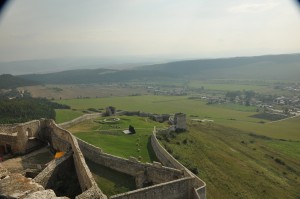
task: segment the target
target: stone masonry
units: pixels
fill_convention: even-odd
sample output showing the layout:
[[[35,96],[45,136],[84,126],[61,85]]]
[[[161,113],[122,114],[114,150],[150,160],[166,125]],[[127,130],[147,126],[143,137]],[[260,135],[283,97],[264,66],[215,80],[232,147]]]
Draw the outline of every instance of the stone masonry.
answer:
[[[48,179],[56,179],[52,177],[64,162],[73,160],[77,176],[81,189],[81,193],[75,197],[77,199],[89,198],[102,199],[108,198],[99,188],[94,179],[85,161],[86,158],[96,163],[127,174],[135,177],[136,184],[138,189],[125,193],[112,196],[109,198],[128,199],[136,199],[141,198],[145,199],[160,198],[164,198],[171,199],[176,198],[205,199],[205,183],[174,159],[159,143],[154,134],[151,139],[153,149],[161,163],[142,163],[134,159],[126,159],[104,153],[101,149],[75,138],[71,133],[60,127],[52,120],[41,119],[25,123],[10,126],[0,125],[0,144],[5,145],[10,145],[12,152],[18,154],[25,154],[42,144],[50,144],[53,150],[67,152],[60,160],[52,161],[35,179],[34,183],[36,183],[38,188],[26,194],[36,198],[42,197],[46,199],[55,197],[52,191],[44,191],[43,185],[49,184]],[[181,129],[187,129],[183,122],[185,119],[185,114],[180,114],[176,116],[177,125]],[[0,178],[0,188],[3,184],[5,178]],[[144,184],[150,184],[154,185],[144,187]],[[15,193],[7,193],[6,194],[12,195]],[[23,196],[15,198],[25,198]],[[0,194],[3,194],[1,190]]]

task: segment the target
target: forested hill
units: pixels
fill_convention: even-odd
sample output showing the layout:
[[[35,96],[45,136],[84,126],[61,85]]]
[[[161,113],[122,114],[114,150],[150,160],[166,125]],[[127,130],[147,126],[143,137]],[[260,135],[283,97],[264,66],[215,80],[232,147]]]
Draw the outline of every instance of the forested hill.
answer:
[[[70,107],[66,105],[62,105],[48,100],[47,99],[35,98],[17,98],[13,99],[0,99],[0,123],[17,123],[26,122],[35,119],[46,118],[51,119],[55,119],[56,116],[55,109],[69,109]]]
[[[53,73],[45,74],[39,74],[25,75],[19,76],[25,79],[32,80],[43,83],[48,84],[80,84],[101,83],[127,82],[134,80],[155,79],[158,77],[166,78],[172,76],[167,72],[162,72],[142,70],[122,70],[100,69],[84,69],[80,70],[73,70]]]
[[[168,72],[171,74],[186,77],[193,78],[216,79],[259,79],[292,80],[300,80],[300,54],[288,54],[284,55],[273,55],[250,57],[223,58],[217,59],[212,59],[194,60],[174,62],[149,66],[142,67],[141,70],[153,70],[161,72]]]
[[[168,78],[177,79],[196,79],[200,80],[215,79],[244,79],[267,80],[285,80],[300,81],[300,54],[288,54],[286,55],[275,55],[251,57],[221,58],[223,59],[207,59],[182,61],[159,64],[145,66],[130,70],[93,69],[87,69],[67,71],[54,73],[44,74],[27,75],[19,76],[25,79],[36,81],[44,83],[58,84],[91,83],[124,82],[136,80],[145,81],[149,80],[152,81],[163,80]]]
[[[39,84],[39,83],[32,80],[26,79],[25,79],[8,74],[2,74],[4,75],[0,75],[0,89],[8,89],[15,88],[21,86],[26,86],[35,85]]]

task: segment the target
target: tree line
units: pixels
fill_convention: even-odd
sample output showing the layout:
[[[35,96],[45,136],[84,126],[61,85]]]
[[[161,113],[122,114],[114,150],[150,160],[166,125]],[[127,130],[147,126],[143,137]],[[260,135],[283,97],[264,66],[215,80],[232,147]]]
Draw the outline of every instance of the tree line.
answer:
[[[48,100],[43,98],[17,98],[15,99],[0,99],[0,123],[20,123],[25,122],[36,119],[45,118],[51,119],[55,119],[56,116],[55,109],[69,109],[70,107],[66,105],[62,105]]]

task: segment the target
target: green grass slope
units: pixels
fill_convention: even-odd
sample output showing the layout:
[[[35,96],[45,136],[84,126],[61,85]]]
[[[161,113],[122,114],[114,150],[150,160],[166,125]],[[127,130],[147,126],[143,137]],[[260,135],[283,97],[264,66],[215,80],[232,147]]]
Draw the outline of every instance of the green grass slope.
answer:
[[[299,185],[300,187],[300,163],[299,152],[300,142],[292,142],[276,140],[262,136],[250,135],[234,129],[214,124],[193,124],[189,126],[189,131],[184,133],[174,134],[167,139],[160,137],[162,143],[169,152],[189,169],[199,171],[198,176],[207,183],[207,197],[210,198],[267,198],[298,198],[300,194]]]
[[[55,110],[56,114],[56,118],[55,119],[57,124],[63,123],[69,121],[73,120],[74,119],[83,115],[83,113],[81,112],[68,109],[57,109]]]

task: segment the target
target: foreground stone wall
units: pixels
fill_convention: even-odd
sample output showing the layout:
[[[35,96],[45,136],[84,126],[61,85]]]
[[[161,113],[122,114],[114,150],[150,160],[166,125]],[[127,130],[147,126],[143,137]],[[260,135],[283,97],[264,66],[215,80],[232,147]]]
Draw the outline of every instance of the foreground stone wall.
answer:
[[[129,160],[104,153],[101,149],[85,142],[77,138],[81,150],[85,157],[96,163],[135,177],[137,185],[139,189],[125,193],[112,196],[109,198],[120,199],[148,199],[159,198],[174,199],[179,198],[183,199],[192,198],[205,199],[205,183],[203,182],[183,166],[179,163],[175,166],[176,163],[170,159],[168,164],[172,166],[174,169],[162,166],[160,163],[155,163],[151,164],[147,163],[141,163],[134,159]],[[144,188],[139,187],[139,181],[153,181],[155,185]],[[170,155],[166,154],[166,159],[168,159]],[[160,147],[163,149],[160,145],[156,147]]]
[[[74,137],[71,133],[57,125],[53,120],[38,120],[22,124],[11,128],[7,127],[10,136],[17,136],[15,143],[19,144],[21,150],[25,151],[29,139],[35,137],[46,142],[50,142],[52,147],[57,151],[63,151],[72,155],[78,179],[83,193],[75,197],[78,199],[84,199],[88,198],[103,199],[107,198],[98,187],[85,161],[85,157],[99,164],[135,177],[138,188],[142,187],[145,182],[151,182],[155,185],[122,194],[114,195],[110,198],[134,199],[143,198],[147,199],[160,198],[172,199],[177,198],[196,198],[205,199],[205,183],[183,166],[166,151],[160,144],[156,138],[156,130],[154,130],[151,140],[152,146],[158,158],[163,164],[172,168],[165,167],[158,163],[148,164],[150,163],[141,163],[135,159],[126,159],[110,155],[103,152],[100,148],[96,147]],[[97,118],[101,114],[91,114],[64,125],[73,125],[88,119]],[[46,170],[41,178],[45,180],[51,172],[58,165],[58,161],[48,168],[48,174]],[[40,181],[43,185],[43,180]]]
[[[165,150],[159,142],[156,137],[156,129],[155,127],[152,135],[151,138],[151,143],[154,151],[157,157],[162,163],[164,165],[183,170],[186,177],[191,177],[195,178],[194,184],[193,185],[195,189],[194,190],[194,198],[206,199],[206,185],[204,181],[203,181],[197,176],[190,171],[179,162],[170,154]]]
[[[62,157],[58,159],[55,159],[48,163],[48,166],[34,178],[34,181],[38,183],[44,187],[47,187],[47,185],[49,182],[50,177],[51,177],[56,169],[57,168],[66,160],[73,154],[71,153],[67,153]]]
[[[195,178],[187,177],[185,178],[184,178],[165,183],[148,187],[138,190],[116,195],[111,197],[111,199],[187,199],[193,197],[189,194],[193,192],[191,190],[194,179]]]
[[[106,199],[107,197],[101,191],[98,187],[86,163],[77,141],[75,137],[69,132],[65,130],[60,127],[52,120],[48,120],[47,123],[47,127],[49,127],[52,129],[53,135],[57,137],[54,142],[55,149],[60,151],[64,151],[66,148],[60,143],[64,143],[61,140],[68,143],[70,148],[73,152],[73,158],[77,175],[83,193],[76,197],[76,199],[87,198],[97,198]]]
[[[0,127],[0,134],[11,134],[15,132],[16,131],[15,128],[16,125],[14,124],[1,124]]]
[[[29,122],[17,124],[9,125],[0,125],[0,145],[10,145],[13,153],[25,154],[35,149],[41,145],[41,143],[37,139],[39,133],[44,125],[42,121],[36,120],[34,120]]]
[[[7,145],[10,145],[13,152],[14,151],[18,151],[17,139],[17,135],[16,135],[0,134],[0,146],[3,146],[4,147],[4,151],[3,152],[7,153]]]
[[[82,189],[82,193],[75,198],[79,199],[84,198],[106,199],[107,197],[101,192],[92,176],[90,171],[80,150],[79,146],[75,137],[69,132],[61,128],[52,120],[35,120],[30,122],[19,124],[12,126],[6,126],[2,128],[9,134],[3,134],[3,138],[8,135],[10,137],[6,139],[2,139],[2,134],[0,134],[0,140],[6,140],[10,138],[15,145],[15,152],[20,153],[24,153],[28,150],[27,146],[33,147],[33,142],[31,142],[31,138],[37,138],[42,141],[46,143],[51,143],[51,145],[56,151],[73,152],[73,158],[78,180]],[[55,162],[50,168],[45,168],[49,170],[41,173],[46,176],[41,177],[39,181],[44,185],[51,176],[51,171],[54,171],[56,167],[60,165],[59,162]],[[91,116],[87,116],[84,118],[97,117],[95,115]],[[15,131],[17,133],[15,136]]]

